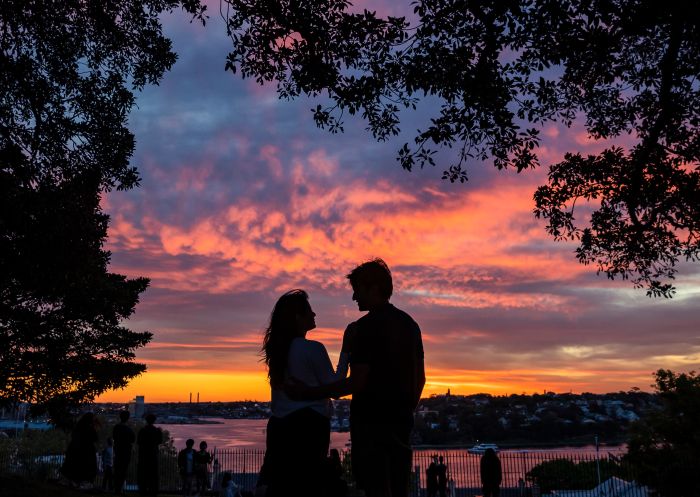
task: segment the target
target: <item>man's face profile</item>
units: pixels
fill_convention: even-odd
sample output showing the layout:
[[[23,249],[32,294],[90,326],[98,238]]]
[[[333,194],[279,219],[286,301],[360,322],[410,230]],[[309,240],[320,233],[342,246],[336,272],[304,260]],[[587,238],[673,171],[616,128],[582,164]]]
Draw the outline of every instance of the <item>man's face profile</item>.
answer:
[[[369,310],[368,301],[370,297],[370,293],[368,287],[364,285],[360,284],[352,285],[353,291],[352,299],[357,302],[358,308],[361,311],[365,311]]]

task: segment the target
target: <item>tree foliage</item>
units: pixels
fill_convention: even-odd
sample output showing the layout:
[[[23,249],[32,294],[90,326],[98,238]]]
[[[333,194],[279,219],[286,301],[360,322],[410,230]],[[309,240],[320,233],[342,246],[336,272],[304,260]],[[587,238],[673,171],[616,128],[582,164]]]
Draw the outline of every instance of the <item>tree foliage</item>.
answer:
[[[700,466],[700,378],[696,373],[675,373],[669,370],[658,370],[655,374],[656,381],[655,388],[662,402],[662,408],[651,412],[634,425],[629,445],[627,460],[637,468],[640,482],[650,487],[661,497],[688,497],[700,495],[700,483],[697,477],[697,470]]]
[[[555,459],[543,462],[533,467],[526,475],[527,480],[538,485],[542,493],[549,493],[555,490],[588,490],[598,486],[598,471],[600,471],[600,483],[604,482],[613,477],[628,478],[627,472],[621,464],[613,460],[604,457],[598,461],[594,460],[575,462],[569,459]]]
[[[700,254],[700,132],[700,22],[700,6],[696,3],[643,0],[425,0],[413,2],[412,23],[404,17],[379,17],[375,12],[352,12],[348,0],[279,1],[223,0],[223,13],[233,45],[225,68],[263,82],[276,81],[280,97],[289,99],[300,95],[327,96],[331,104],[313,109],[315,124],[332,132],[343,131],[343,113],[362,115],[375,139],[384,140],[399,133],[402,113],[427,96],[440,103],[437,112],[397,154],[403,169],[434,165],[436,150],[456,147],[456,160],[442,173],[445,180],[465,182],[469,162],[490,160],[498,169],[515,168],[518,172],[539,166],[540,130],[550,122],[570,127],[579,120],[594,139],[621,138],[629,147],[611,147],[596,155],[583,156],[573,151],[549,169],[548,183],[537,189],[535,215],[547,220],[547,232],[557,240],[576,240],[578,261],[595,265],[610,278],[629,279],[652,295],[669,297],[675,292],[671,283],[681,259],[697,261]]]
[[[133,362],[135,350],[151,340],[148,332],[132,332],[121,324],[129,317],[149,281],[144,278],[131,279],[108,271],[110,253],[104,249],[109,217],[100,208],[101,195],[108,190],[137,187],[140,177],[130,162],[135,139],[127,127],[127,117],[134,104],[134,91],[157,82],[176,60],[169,40],[163,36],[159,15],[180,7],[203,22],[205,9],[198,0],[48,1],[6,0],[0,5],[0,236],[0,396],[5,401],[31,401],[38,410],[48,409],[55,418],[72,405],[91,399],[108,389],[122,387],[132,378],[145,370],[145,365]]]

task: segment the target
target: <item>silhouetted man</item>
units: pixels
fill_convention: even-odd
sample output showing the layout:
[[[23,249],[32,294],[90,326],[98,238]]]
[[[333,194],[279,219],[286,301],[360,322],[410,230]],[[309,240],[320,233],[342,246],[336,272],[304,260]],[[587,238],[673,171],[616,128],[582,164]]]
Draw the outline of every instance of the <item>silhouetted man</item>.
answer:
[[[430,464],[426,470],[426,488],[428,497],[436,497],[438,488],[437,461],[437,456],[433,456],[432,460]]]
[[[384,260],[376,259],[359,265],[347,275],[353,290],[353,297],[360,311],[369,312],[346,329],[343,348],[350,351],[351,373],[349,377],[332,384],[315,387],[307,387],[292,383],[287,394],[307,399],[337,397],[352,393],[351,412],[352,467],[356,482],[368,497],[403,497],[408,495],[412,456],[409,440],[413,424],[413,414],[420,398],[425,381],[422,338],[419,327],[409,315],[388,302],[394,290],[391,273]]]
[[[120,423],[114,426],[112,435],[113,441],[114,462],[113,471],[113,480],[115,493],[120,494],[123,492],[123,488],[127,472],[131,458],[133,444],[136,438],[132,429],[128,426],[127,422],[130,416],[129,411],[122,411],[119,413]]]
[[[156,496],[158,492],[159,480],[158,466],[159,446],[163,441],[163,435],[161,429],[154,426],[156,418],[155,414],[147,414],[145,418],[146,424],[139,432],[137,437],[138,451],[137,480],[140,494],[148,496]]]
[[[194,477],[196,452],[193,447],[195,442],[192,438],[191,439],[186,440],[186,448],[181,450],[178,454],[178,459],[177,457],[179,471],[182,479],[182,495],[185,497],[189,497],[192,492],[192,485]]]
[[[447,468],[444,462],[443,456],[439,456],[439,463],[436,468],[438,492],[440,497],[446,497],[447,493]]]

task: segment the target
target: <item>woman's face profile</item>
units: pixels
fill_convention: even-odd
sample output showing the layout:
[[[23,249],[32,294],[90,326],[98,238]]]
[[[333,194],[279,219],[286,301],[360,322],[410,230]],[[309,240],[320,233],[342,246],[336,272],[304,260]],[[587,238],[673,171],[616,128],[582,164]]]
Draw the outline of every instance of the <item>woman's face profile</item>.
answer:
[[[297,322],[299,330],[302,334],[315,328],[316,327],[315,318],[315,314],[312,309],[310,305],[307,304],[301,311],[297,316]]]

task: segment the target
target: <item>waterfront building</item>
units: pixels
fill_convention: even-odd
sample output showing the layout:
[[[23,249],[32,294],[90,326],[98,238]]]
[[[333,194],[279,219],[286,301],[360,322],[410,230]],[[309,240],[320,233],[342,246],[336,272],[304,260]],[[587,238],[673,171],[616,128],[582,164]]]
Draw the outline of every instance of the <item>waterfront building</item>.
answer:
[[[129,402],[128,410],[129,410],[131,417],[135,419],[139,419],[143,417],[145,413],[145,398],[142,394],[141,396],[135,396],[135,398]]]

